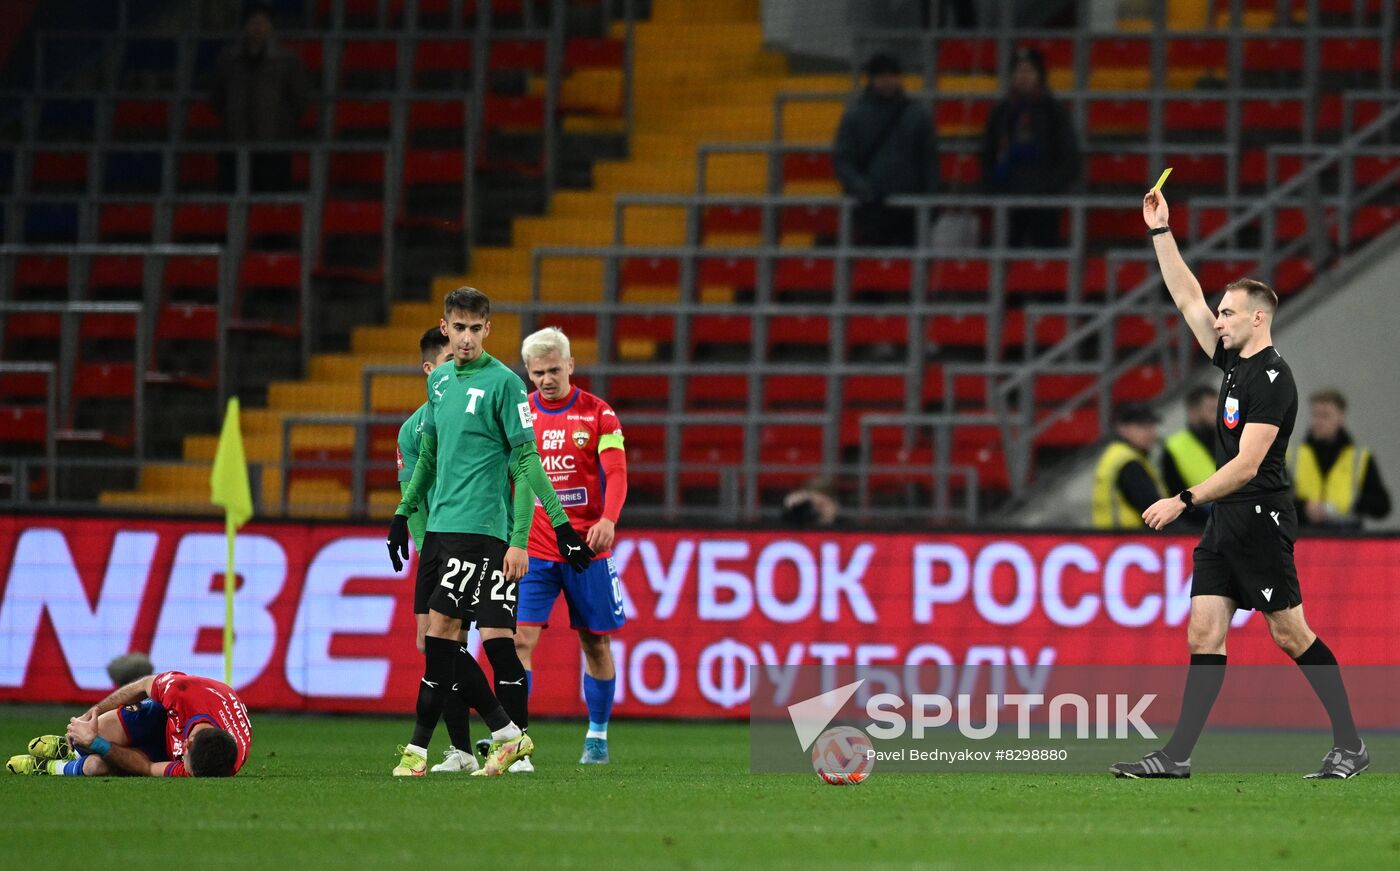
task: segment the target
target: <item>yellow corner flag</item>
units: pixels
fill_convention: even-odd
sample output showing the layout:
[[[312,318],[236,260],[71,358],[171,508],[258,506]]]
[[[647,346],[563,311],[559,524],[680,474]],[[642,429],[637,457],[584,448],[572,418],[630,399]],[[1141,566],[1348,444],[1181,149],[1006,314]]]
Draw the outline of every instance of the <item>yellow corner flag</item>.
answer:
[[[242,441],[238,398],[229,399],[210,477],[211,502],[225,509],[227,548],[227,561],[225,577],[225,620],[223,644],[224,660],[224,682],[232,686],[232,663],[234,640],[234,594],[236,583],[234,560],[236,531],[252,517],[253,507],[246,460]]]

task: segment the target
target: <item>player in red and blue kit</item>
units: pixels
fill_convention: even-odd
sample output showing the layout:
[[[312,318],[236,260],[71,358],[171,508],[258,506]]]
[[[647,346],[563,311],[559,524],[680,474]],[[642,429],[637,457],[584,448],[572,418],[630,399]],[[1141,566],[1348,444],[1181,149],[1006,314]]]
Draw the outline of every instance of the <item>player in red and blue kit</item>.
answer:
[[[71,719],[65,735],[45,735],[29,741],[29,753],[11,758],[6,767],[15,774],[88,776],[131,775],[182,777],[232,776],[246,763],[253,732],[246,708],[231,688],[219,681],[170,671],[140,679],[119,689],[81,715]]]
[[[581,764],[608,763],[607,731],[615,691],[615,670],[608,637],[626,624],[621,586],[609,552],[614,542],[615,527],[627,493],[626,466],[622,429],[617,416],[604,400],[569,383],[574,367],[568,337],[558,328],[545,328],[524,339],[521,355],[536,391],[530,397],[538,449],[546,471],[571,522],[597,556],[589,567],[580,572],[561,561],[547,514],[537,504],[528,545],[529,570],[520,583],[516,645],[529,681],[532,651],[561,591],[568,605],[571,626],[578,634],[586,663],[583,689],[589,718]]]

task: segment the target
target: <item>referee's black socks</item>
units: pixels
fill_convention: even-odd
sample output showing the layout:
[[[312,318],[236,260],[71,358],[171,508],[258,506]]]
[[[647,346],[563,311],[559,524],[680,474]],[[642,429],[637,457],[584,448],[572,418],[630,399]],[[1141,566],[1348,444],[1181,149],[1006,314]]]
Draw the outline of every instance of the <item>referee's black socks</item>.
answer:
[[[1225,673],[1226,659],[1225,654],[1192,654],[1180,712],[1176,728],[1163,751],[1170,758],[1178,762],[1188,761],[1222,685]]]
[[[1301,669],[1328,713],[1332,726],[1335,746],[1353,752],[1361,750],[1361,742],[1355,726],[1346,691],[1335,656],[1319,637],[1306,650],[1294,660]]]
[[[492,666],[495,683],[495,694],[512,721],[523,730],[528,729],[528,692],[524,667],[516,651],[513,637],[485,639],[482,646]]]
[[[457,640],[427,636],[425,640],[425,671],[419,687],[412,744],[426,750],[443,710],[445,699],[452,691],[454,677],[456,652],[460,644]]]

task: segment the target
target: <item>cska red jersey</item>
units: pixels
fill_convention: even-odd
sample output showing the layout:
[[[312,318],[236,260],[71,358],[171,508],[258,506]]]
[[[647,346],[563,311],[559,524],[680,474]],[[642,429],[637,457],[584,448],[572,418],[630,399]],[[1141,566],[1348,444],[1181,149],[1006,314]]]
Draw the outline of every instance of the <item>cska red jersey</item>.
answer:
[[[558,404],[542,400],[537,391],[529,396],[535,423],[534,431],[543,466],[574,528],[584,537],[602,515],[604,504],[604,481],[599,455],[601,448],[622,448],[622,430],[616,414],[602,399],[575,387],[569,397]],[[547,513],[537,502],[528,544],[528,556],[557,562],[562,562]],[[597,555],[600,559],[609,555],[605,552]]]
[[[155,676],[149,697],[167,711],[166,748],[172,762],[166,767],[165,776],[178,777],[191,776],[182,759],[190,728],[201,722],[209,722],[231,734],[235,740],[238,751],[234,771],[238,771],[246,761],[251,744],[251,726],[245,706],[229,686],[211,679],[170,671]]]

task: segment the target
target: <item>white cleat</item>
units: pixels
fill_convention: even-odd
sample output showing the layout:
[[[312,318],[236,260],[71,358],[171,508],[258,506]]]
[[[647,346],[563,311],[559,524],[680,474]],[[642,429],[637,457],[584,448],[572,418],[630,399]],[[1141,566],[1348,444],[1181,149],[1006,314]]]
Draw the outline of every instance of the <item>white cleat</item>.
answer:
[[[450,747],[444,754],[444,761],[430,768],[432,773],[462,773],[471,774],[479,769],[479,763],[469,752]]]
[[[522,757],[510,765],[507,770],[507,773],[513,774],[534,773],[535,769],[530,757]]]

